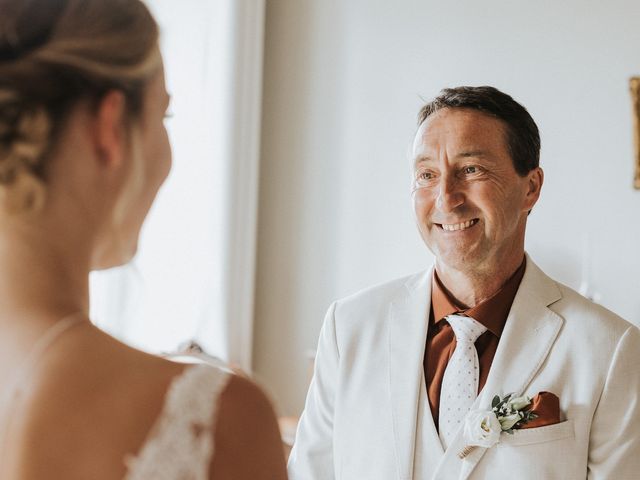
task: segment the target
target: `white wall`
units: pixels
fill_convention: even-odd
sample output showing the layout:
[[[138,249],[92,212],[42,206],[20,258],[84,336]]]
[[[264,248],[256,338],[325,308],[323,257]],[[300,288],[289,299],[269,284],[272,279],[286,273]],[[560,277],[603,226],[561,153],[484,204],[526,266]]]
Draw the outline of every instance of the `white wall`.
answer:
[[[410,206],[407,150],[415,128],[415,117],[421,104],[445,86],[492,84],[510,94],[527,107],[540,127],[543,145],[541,162],[546,174],[542,199],[530,217],[527,248],[538,264],[555,278],[575,288],[580,286],[584,246],[587,242],[591,286],[600,296],[601,303],[635,323],[640,323],[640,191],[632,191],[633,164],[631,120],[628,77],[640,74],[640,3],[633,1],[472,1],[442,2],[410,0],[268,0],[267,9],[258,253],[254,369],[271,392],[281,413],[297,414],[302,407],[308,379],[306,352],[314,348],[325,310],[332,300],[369,285],[424,268],[432,258],[417,236]]]

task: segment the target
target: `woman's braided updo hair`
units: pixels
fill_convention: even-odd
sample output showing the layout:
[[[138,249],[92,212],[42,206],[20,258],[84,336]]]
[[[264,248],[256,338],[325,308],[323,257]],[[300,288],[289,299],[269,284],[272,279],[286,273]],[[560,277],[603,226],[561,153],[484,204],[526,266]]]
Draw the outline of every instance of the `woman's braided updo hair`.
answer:
[[[15,212],[37,209],[44,201],[47,158],[71,109],[83,100],[96,107],[104,94],[113,89],[122,90],[126,99],[128,118],[133,121],[142,110],[144,87],[160,66],[157,25],[141,0],[0,0],[0,203],[6,211]]]

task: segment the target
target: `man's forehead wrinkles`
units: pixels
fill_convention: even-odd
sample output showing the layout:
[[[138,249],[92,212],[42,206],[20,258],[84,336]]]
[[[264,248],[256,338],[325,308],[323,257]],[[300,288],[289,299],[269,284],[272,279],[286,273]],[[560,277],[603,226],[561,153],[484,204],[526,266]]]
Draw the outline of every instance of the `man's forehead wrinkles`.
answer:
[[[469,158],[475,158],[483,160],[491,160],[491,153],[485,150],[463,150],[452,155],[447,155],[448,160],[463,160]],[[439,155],[433,155],[426,153],[418,153],[413,161],[415,166],[426,163],[438,163]]]

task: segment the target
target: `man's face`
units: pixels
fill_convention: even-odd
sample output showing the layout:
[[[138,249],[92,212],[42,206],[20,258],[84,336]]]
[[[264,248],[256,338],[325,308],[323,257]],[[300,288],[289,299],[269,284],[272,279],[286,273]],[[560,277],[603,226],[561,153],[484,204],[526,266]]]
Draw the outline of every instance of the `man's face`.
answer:
[[[509,268],[516,262],[521,261],[524,249],[524,236],[527,214],[537,200],[542,182],[542,172],[539,168],[522,177],[517,174],[506,144],[506,127],[501,120],[471,109],[445,108],[431,115],[419,128],[413,143],[414,170],[413,187],[413,201],[418,227],[424,241],[436,257],[438,267],[470,273],[492,272],[504,265]]]

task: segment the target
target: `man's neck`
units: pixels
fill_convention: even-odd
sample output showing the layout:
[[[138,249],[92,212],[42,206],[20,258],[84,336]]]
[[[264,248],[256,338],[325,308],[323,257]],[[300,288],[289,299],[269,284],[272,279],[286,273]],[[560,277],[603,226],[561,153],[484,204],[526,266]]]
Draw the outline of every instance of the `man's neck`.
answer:
[[[436,262],[436,271],[439,279],[442,285],[455,302],[462,307],[469,308],[473,307],[490,297],[500,290],[521,265],[524,258],[524,252],[521,257],[515,257],[512,262],[491,268],[481,269],[483,270],[475,269],[472,271],[464,271],[451,268],[441,263]]]

